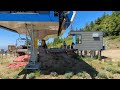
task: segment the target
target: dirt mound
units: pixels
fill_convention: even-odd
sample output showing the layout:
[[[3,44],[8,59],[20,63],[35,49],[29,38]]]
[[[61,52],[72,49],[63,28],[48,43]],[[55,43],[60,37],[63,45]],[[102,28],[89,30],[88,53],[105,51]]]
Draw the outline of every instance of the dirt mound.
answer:
[[[45,59],[40,59],[41,65],[41,72],[44,74],[50,74],[52,72],[57,72],[60,76],[60,74],[62,75],[68,72],[74,72],[72,73],[76,74],[80,72],[85,71],[92,75],[94,75],[91,73],[97,73],[95,69],[93,68],[88,64],[82,60],[78,59],[77,60],[78,56],[77,55],[71,56],[66,55],[68,54],[62,53],[64,54],[60,53],[62,54],[46,54],[44,58]]]
[[[102,51],[102,56],[106,57],[105,60],[108,59],[112,60],[113,61],[120,61],[120,49],[108,49],[110,50],[106,50]]]
[[[114,39],[116,40],[109,40],[109,38],[104,38],[104,42],[106,50],[107,49],[120,49],[120,40]]]

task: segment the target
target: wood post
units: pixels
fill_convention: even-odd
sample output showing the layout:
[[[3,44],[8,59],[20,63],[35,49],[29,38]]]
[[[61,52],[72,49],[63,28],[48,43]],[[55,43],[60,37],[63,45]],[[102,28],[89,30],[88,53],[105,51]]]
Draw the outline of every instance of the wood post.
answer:
[[[85,57],[87,57],[87,50],[85,50],[84,53]]]
[[[79,50],[77,50],[77,54],[79,55]]]
[[[98,59],[101,60],[101,50],[99,50],[98,53]]]
[[[100,58],[99,58],[101,61],[101,50],[99,51],[100,53]]]
[[[82,56],[82,49],[80,52],[81,58]]]
[[[90,57],[92,58],[96,56],[96,51],[95,50],[91,50],[90,53]]]
[[[94,49],[93,54],[94,58],[96,55],[96,51]]]
[[[78,54],[80,57],[80,51],[78,49]]]
[[[91,50],[90,53],[91,58],[93,58],[93,50]]]

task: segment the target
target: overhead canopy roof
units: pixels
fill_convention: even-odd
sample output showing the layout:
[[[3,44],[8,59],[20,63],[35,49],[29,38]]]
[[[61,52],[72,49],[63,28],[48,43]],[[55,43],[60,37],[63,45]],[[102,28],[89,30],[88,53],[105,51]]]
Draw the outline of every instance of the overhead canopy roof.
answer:
[[[47,36],[48,35],[56,34],[58,33],[59,19],[59,18],[54,16],[54,11],[35,11],[37,12],[31,11],[25,12],[21,12],[11,11],[13,12],[7,11],[5,11],[1,12],[0,10],[0,27],[6,29],[10,31],[16,32],[21,34],[25,34],[29,35],[27,31],[29,30],[27,29],[31,29],[33,28],[33,30],[37,30],[38,31],[37,35],[39,39],[41,39]],[[33,27],[31,28],[32,27],[28,25],[32,25]],[[27,23],[27,28],[26,26]]]
[[[29,30],[27,29],[32,29],[37,31],[38,33],[37,32],[37,37],[40,39],[46,38],[47,40],[46,36],[50,38],[50,36],[54,35],[55,33],[57,35],[58,32],[59,22],[23,22],[9,21],[1,21],[0,23],[0,27],[3,28],[8,29],[8,30],[22,34],[26,34],[29,35],[27,31]],[[29,26],[32,25],[33,25],[33,27]],[[62,33],[65,31],[64,29]]]
[[[59,32],[60,30],[58,32],[59,27],[59,19],[57,15],[56,17],[54,11],[40,11],[36,13],[40,13],[38,14],[29,14],[29,16],[27,12],[27,14],[18,14],[19,12],[16,14],[10,14],[9,13],[10,12],[6,12],[8,13],[7,15],[5,12],[0,12],[0,27],[3,28],[7,29],[8,30],[22,34],[27,34],[28,36],[28,34],[27,30],[32,28],[28,25],[32,25],[33,30],[37,30],[38,31],[37,35],[38,33],[37,37],[40,39],[42,39],[46,37],[46,36],[50,38],[51,35],[55,35],[55,34],[57,35],[59,33],[59,34],[64,32],[65,31],[64,29],[66,29],[73,20],[73,19],[75,16],[75,11],[74,13],[72,12],[69,13],[67,17],[69,17],[65,20],[69,20],[67,22],[65,21],[66,22],[61,25],[62,29],[61,28],[62,32]],[[27,25],[29,27],[26,27],[26,23]],[[11,13],[15,13],[17,12],[13,12]],[[33,13],[35,12],[30,12]],[[65,25],[65,28],[64,27]]]

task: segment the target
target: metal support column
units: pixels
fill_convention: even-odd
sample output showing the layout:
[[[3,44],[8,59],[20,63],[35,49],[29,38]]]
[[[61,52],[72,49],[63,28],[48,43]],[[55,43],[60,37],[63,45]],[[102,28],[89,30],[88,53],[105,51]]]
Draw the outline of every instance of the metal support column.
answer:
[[[33,29],[33,27],[31,31],[31,57],[30,58],[29,64],[26,66],[26,69],[32,69],[33,70],[33,69],[39,69],[39,67],[40,66],[39,63],[37,62],[38,57],[37,57],[38,47],[37,47],[38,43],[37,43],[38,42],[38,40],[36,40],[36,37],[37,37],[37,32],[35,32]],[[37,44],[37,45],[36,44]]]

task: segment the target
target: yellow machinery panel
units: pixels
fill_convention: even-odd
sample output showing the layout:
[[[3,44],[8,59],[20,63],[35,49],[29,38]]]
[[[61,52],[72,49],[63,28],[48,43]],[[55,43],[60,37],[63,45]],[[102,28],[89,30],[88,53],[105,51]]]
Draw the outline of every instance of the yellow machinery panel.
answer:
[[[34,48],[38,48],[38,38],[34,38]]]

